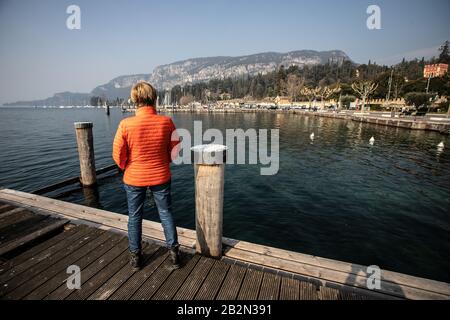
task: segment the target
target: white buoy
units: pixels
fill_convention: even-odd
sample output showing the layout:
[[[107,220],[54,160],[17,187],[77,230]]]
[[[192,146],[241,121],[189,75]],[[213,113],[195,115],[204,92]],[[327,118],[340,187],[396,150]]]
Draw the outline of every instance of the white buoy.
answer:
[[[371,145],[374,145],[375,141],[375,139],[376,138],[372,137],[369,142]]]
[[[438,144],[438,149],[444,149],[445,147],[445,146],[444,142],[440,142],[442,143]]]
[[[315,136],[315,134],[313,133],[311,133],[310,138],[312,140],[314,140]]]

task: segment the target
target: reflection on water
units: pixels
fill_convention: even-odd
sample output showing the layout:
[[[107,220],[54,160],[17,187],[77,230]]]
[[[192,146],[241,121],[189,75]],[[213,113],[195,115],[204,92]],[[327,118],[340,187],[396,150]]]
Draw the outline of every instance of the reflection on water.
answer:
[[[99,191],[97,186],[93,186],[95,187],[90,187],[82,188],[84,203],[84,205],[95,208],[99,209],[103,209],[102,204],[101,206],[99,195]]]
[[[449,238],[450,224],[450,153],[448,149],[438,150],[437,146],[442,140],[448,147],[450,138],[433,132],[414,131],[325,118],[307,117],[289,114],[175,114],[173,117],[177,127],[192,130],[194,119],[203,121],[203,129],[214,128],[222,130],[229,128],[280,129],[280,170],[277,176],[262,177],[258,166],[226,166],[224,217],[224,236],[264,244],[304,253],[367,265],[378,265],[383,268],[429,278],[450,282],[450,242]],[[115,109],[108,118],[102,110],[0,110],[1,155],[0,185],[29,191],[78,174],[78,164],[73,121],[93,121],[97,167],[111,164],[111,143],[122,114]],[[178,225],[195,229],[194,179],[192,165],[173,166],[173,192],[175,215]],[[125,214],[127,210],[126,199],[120,176],[101,181],[98,191],[85,195],[81,191],[65,196],[65,200],[83,204],[89,201],[94,206]],[[146,219],[159,220],[153,204],[147,206]],[[372,136],[376,141],[372,147],[369,142]],[[313,144],[310,137],[313,131],[315,135]]]

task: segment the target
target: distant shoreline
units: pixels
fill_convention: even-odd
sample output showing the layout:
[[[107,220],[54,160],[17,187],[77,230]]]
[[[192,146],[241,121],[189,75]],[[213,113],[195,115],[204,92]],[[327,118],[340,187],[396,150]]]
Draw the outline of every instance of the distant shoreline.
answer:
[[[158,108],[159,112],[167,114],[175,113],[222,114],[257,113],[290,114],[319,117],[347,120],[358,122],[415,130],[431,131],[438,132],[442,134],[450,135],[450,114],[444,114],[430,113],[423,117],[407,116],[399,116],[391,117],[390,112],[371,112],[362,114],[354,111],[346,110],[339,112],[324,112],[319,111],[315,112],[306,110],[286,110],[254,109],[237,108],[235,109],[217,109],[205,110],[199,109],[195,110],[189,109],[184,109]],[[34,107],[29,106],[13,107],[8,107],[2,106],[0,109],[48,109],[77,110],[86,109],[90,110],[97,109],[107,109],[104,107]],[[134,109],[121,110],[125,113],[134,113]],[[122,109],[117,106],[110,109]]]

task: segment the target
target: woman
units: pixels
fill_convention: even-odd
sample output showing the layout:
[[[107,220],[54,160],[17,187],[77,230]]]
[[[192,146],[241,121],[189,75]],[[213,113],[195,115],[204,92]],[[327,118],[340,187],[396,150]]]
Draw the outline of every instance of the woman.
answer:
[[[123,181],[127,196],[129,217],[128,230],[130,257],[130,263],[134,271],[140,270],[142,266],[142,224],[146,194],[148,189],[152,192],[159,213],[171,259],[174,268],[179,268],[179,247],[177,233],[172,214],[171,191],[171,180],[170,163],[176,157],[179,138],[176,133],[176,129],[170,117],[158,115],[156,109],[157,92],[152,85],[146,82],[139,82],[131,89],[131,99],[137,106],[136,116],[122,120],[115,136],[113,148],[113,156],[115,163],[125,172]]]

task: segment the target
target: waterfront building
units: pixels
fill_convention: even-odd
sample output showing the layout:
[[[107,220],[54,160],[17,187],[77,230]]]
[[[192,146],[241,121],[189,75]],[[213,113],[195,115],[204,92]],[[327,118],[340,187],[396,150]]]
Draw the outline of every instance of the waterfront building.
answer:
[[[426,65],[424,68],[424,77],[426,78],[430,78],[441,77],[445,75],[448,71],[448,64],[444,64],[440,63],[442,64],[436,64]]]

